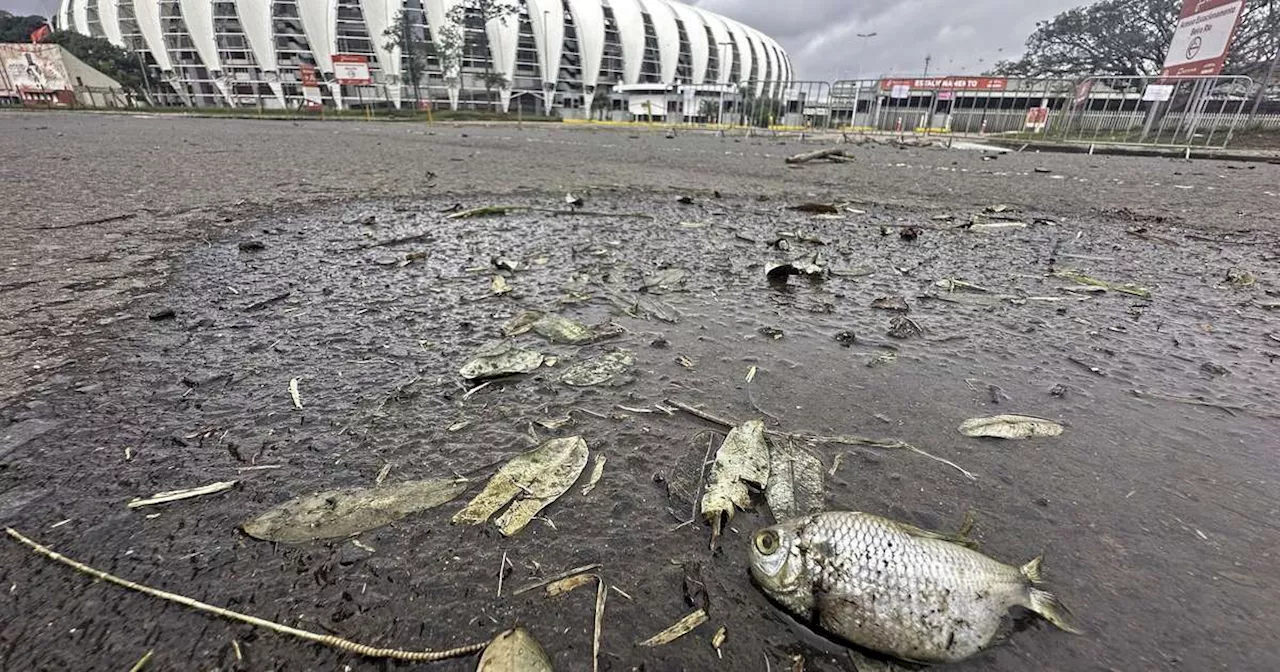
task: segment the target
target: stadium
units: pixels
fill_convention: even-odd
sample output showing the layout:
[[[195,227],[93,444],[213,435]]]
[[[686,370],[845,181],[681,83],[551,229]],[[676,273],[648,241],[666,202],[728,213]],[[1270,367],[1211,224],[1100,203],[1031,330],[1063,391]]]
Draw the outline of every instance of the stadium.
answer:
[[[63,0],[57,17],[58,27],[109,40],[135,53],[146,69],[148,94],[153,104],[208,107],[323,108],[427,106],[553,113],[568,118],[620,118],[641,114],[657,118],[695,119],[724,113],[729,100],[777,95],[792,76],[790,59],[776,42],[755,29],[698,8],[667,0],[525,0],[511,6],[513,12],[485,21],[485,2],[456,0]],[[389,32],[404,37],[396,45]],[[419,71],[416,84],[408,73]]]

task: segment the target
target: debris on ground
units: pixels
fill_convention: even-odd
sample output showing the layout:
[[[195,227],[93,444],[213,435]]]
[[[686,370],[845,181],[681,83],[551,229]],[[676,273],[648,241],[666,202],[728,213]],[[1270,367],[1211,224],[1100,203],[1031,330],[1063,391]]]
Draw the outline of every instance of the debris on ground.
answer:
[[[840,208],[835,204],[816,203],[811,202],[809,203],[804,203],[789,207],[788,209],[799,212],[810,214],[825,214],[836,215],[840,214]]]
[[[899,230],[899,236],[902,240],[909,241],[916,241],[924,231],[922,228],[915,226],[909,226]]]
[[[540,645],[523,626],[502,633],[493,639],[483,651],[476,672],[553,672],[552,663],[547,654]]]
[[[955,279],[949,278],[945,278],[935,282],[935,286],[945,289],[950,292],[965,290],[969,291],[985,293],[991,293],[993,290],[978,285]]]
[[[848,348],[857,343],[857,338],[855,333],[850,330],[842,330],[833,337],[835,341],[844,347]]]
[[[732,429],[717,451],[707,487],[701,501],[701,513],[712,526],[711,547],[715,548],[724,525],[731,521],[737,509],[747,509],[751,505],[748,484],[761,488],[768,485],[770,458],[764,435],[764,423],[759,420],[752,420]]]
[[[916,322],[910,318],[902,316],[892,318],[887,335],[895,339],[905,340],[917,337],[923,335],[924,331],[922,327]]]
[[[897,354],[891,351],[889,352],[881,353],[868,360],[866,366],[869,368],[878,368],[896,363],[897,359]]]
[[[544,313],[540,311],[525,311],[510,319],[502,325],[501,330],[503,335],[508,338],[524,334],[530,331],[536,323],[544,317]]]
[[[568,490],[579,477],[586,466],[589,451],[585,440],[579,436],[549,440],[535,449],[517,456],[502,466],[486,485],[483,491],[453,517],[453,522],[475,525],[482,524],[510,502],[510,507],[494,521],[504,536],[511,536],[522,530],[541,510],[555,501]]]
[[[722,626],[712,635],[711,644],[715,650],[719,659],[723,659],[723,653],[722,648],[727,639],[727,628]]]
[[[910,307],[904,297],[898,295],[887,297],[880,297],[872,300],[871,308],[885,311],[906,313],[910,312]]]
[[[766,270],[766,277],[771,285],[785,285],[791,276],[803,276],[811,280],[818,281],[822,280],[826,274],[826,269],[816,263],[817,259],[816,254],[813,260],[805,262],[799,261],[768,266]]]
[[[462,377],[469,380],[479,380],[532,372],[543,365],[545,358],[540,352],[518,348],[508,342],[500,341],[485,346],[472,357],[459,371]]]
[[[1008,439],[1022,439],[1060,436],[1064,431],[1063,426],[1055,422],[1040,418],[1018,415],[1002,415],[992,417],[968,419],[959,426],[960,433],[969,437],[986,437]]]
[[[640,291],[651,294],[664,294],[683,290],[683,286],[689,275],[687,270],[679,268],[667,268],[658,271],[644,278]]]
[[[238,481],[213,482],[207,485],[194,488],[160,492],[146,498],[135,498],[127,503],[127,508],[131,509],[173,502],[203,496],[220,493],[232,489]]]
[[[595,456],[592,470],[587,483],[583,487],[581,491],[582,496],[586,496],[592,492],[602,477],[607,458],[604,454],[597,453]]]
[[[1073,270],[1066,270],[1053,273],[1056,277],[1071,280],[1080,284],[1104,288],[1108,290],[1150,299],[1152,295],[1149,290],[1130,283],[1117,284],[1095,278]]]
[[[561,344],[582,345],[594,342],[598,337],[595,331],[589,327],[579,322],[557,315],[545,315],[531,325],[533,331],[552,343]]]
[[[626,384],[632,380],[630,373],[634,365],[634,355],[627,351],[618,350],[578,364],[568,369],[560,378],[561,382],[574,387],[584,387],[601,385],[616,386]]]
[[[496,275],[492,277],[490,285],[490,293],[495,296],[510,293],[513,289],[502,275]]]
[[[847,157],[843,148],[836,147],[834,148],[825,148],[797,154],[789,157],[785,159],[785,163],[792,165],[797,165],[807,163],[814,160],[821,159],[834,160],[838,162],[852,157]]]
[[[440,506],[455,499],[468,488],[468,480],[453,478],[414,481],[387,486],[328,490],[296,498],[271,509],[244,523],[241,528],[249,535],[260,540],[284,543],[298,543],[321,539],[341,538],[381,527],[417,513]]]
[[[820,460],[810,452],[798,446],[791,440],[776,440],[769,443],[769,473],[765,493],[767,502],[776,522],[818,512],[825,508],[823,497],[823,466]]]
[[[300,379],[295,377],[290,380],[288,388],[291,399],[295,408],[301,410],[303,407],[300,396],[300,392],[299,385]]]
[[[1256,284],[1256,277],[1250,272],[1246,270],[1238,268],[1231,268],[1226,275],[1226,281],[1231,285],[1242,288],[1250,287]]]
[[[1224,376],[1229,374],[1230,370],[1224,366],[1221,365],[1214,362],[1206,362],[1200,366],[1201,371],[1213,376]]]
[[[701,571],[701,562],[687,562],[682,564],[683,577],[682,586],[683,596],[687,605],[695,609],[710,610],[710,600]]]
[[[772,341],[780,340],[785,337],[785,332],[781,329],[770,326],[764,326],[757,330],[760,335]]]
[[[707,612],[701,608],[678,621],[663,631],[637,644],[638,646],[655,647],[668,644],[684,636],[709,620]]]

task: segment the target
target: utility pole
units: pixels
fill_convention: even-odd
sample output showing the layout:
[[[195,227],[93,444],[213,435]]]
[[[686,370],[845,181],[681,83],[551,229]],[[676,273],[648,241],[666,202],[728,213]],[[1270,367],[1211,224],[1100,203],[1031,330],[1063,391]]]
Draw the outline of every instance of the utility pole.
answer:
[[[932,55],[926,55],[924,63],[925,63],[923,77],[923,79],[927,79],[928,77],[930,67],[932,60]]]
[[[859,57],[857,73],[856,79],[861,80],[863,76],[863,58],[865,58],[869,44],[870,38],[878,36],[878,32],[871,32],[867,33],[857,33],[856,37],[862,40],[862,52]]]

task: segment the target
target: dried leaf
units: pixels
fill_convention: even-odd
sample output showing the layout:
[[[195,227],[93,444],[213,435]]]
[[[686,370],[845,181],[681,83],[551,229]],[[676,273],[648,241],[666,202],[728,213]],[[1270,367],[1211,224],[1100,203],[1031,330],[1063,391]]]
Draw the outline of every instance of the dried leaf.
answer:
[[[244,523],[243,530],[251,536],[262,540],[285,543],[297,543],[320,539],[338,538],[381,527],[410,515],[442,505],[461,495],[468,488],[466,479],[433,479],[372,488],[353,488],[324,491],[290,500]]]
[[[494,206],[485,206],[463,211],[453,213],[447,216],[448,219],[462,219],[504,215],[512,212],[516,212],[528,210],[528,206],[506,205],[496,205]]]
[[[1013,415],[1002,415],[993,417],[969,419],[960,425],[959,432],[968,437],[987,437],[1009,439],[1021,439],[1060,436],[1065,429],[1060,425],[1049,420],[1027,416]]]
[[[722,648],[727,639],[727,629],[725,626],[721,626],[714,634],[711,640],[711,645],[716,650],[718,658],[722,658]]]
[[[236,485],[237,481],[228,481],[224,482],[217,482],[195,488],[179,490],[160,492],[148,498],[135,498],[126,505],[130,509],[182,500],[206,495],[219,493],[230,489]]]
[[[607,384],[612,385],[618,385],[629,381],[626,375],[634,365],[634,356],[628,351],[617,351],[581,363],[568,369],[561,377],[561,381],[568,385],[576,387],[583,387]]]
[[[580,345],[590,343],[597,339],[597,334],[590,328],[576,321],[556,315],[546,315],[531,326],[534,332],[553,343]]]
[[[496,636],[484,651],[477,668],[477,672],[553,672],[551,660],[543,649],[524,627],[518,627]]]
[[[1068,270],[1056,272],[1055,276],[1076,282],[1083,285],[1102,287],[1109,290],[1146,298],[1151,298],[1151,293],[1148,289],[1142,288],[1130,283],[1122,284],[1117,284],[1091,277],[1080,272]]]
[[[512,287],[509,285],[504,277],[500,275],[494,275],[491,281],[491,294],[498,295],[508,293],[512,291]]]
[[[661,632],[638,644],[639,646],[654,647],[667,644],[687,634],[710,619],[705,610],[700,608]]]
[[[494,378],[509,375],[527,373],[537,369],[543,364],[544,358],[541,353],[517,348],[506,342],[498,342],[486,346],[468,361],[460,370],[460,375],[467,380]]]
[[[511,319],[502,326],[503,335],[507,337],[512,337],[523,334],[531,330],[534,324],[543,318],[544,314],[538,311],[526,311]]]
[[[891,296],[887,297],[881,297],[874,299],[871,305],[872,309],[906,313],[910,312],[910,308],[905,298],[901,296]]]
[[[300,378],[292,378],[289,383],[288,389],[294,405],[298,410],[303,408],[300,397],[299,382]]]
[[[545,589],[548,597],[554,597],[568,593],[582,586],[587,585],[596,580],[596,575],[585,573],[571,576],[564,578],[547,585]]]
[[[640,291],[652,294],[663,294],[682,290],[689,274],[688,270],[677,268],[670,268],[660,270],[653,274],[646,277]]]
[[[775,441],[770,446],[770,465],[766,493],[766,498],[776,523],[823,510],[823,465],[819,459],[807,451],[798,447],[791,441],[781,442]]]
[[[593,468],[588,480],[587,484],[582,487],[581,494],[584,496],[588,495],[595,488],[602,476],[607,458],[605,454],[597,454],[594,459]]]
[[[510,502],[511,506],[494,522],[506,537],[519,532],[544,508],[554,502],[570,488],[585,468],[589,452],[586,442],[579,436],[550,440],[535,449],[517,456],[501,467],[489,481],[483,491],[452,518],[454,523],[482,524]]]
[[[765,441],[763,421],[753,420],[732,429],[717,451],[708,486],[701,500],[701,513],[711,523],[713,531],[713,547],[724,525],[731,521],[737,508],[745,509],[751,505],[748,483],[764,488],[769,478],[769,451]]]

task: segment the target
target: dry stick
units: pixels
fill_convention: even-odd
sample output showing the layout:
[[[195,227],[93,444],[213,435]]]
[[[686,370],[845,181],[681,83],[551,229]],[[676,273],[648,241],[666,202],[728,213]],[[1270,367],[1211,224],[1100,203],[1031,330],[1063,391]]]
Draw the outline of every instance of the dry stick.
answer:
[[[143,657],[139,660],[130,668],[129,672],[140,672],[146,665],[154,654],[154,648],[146,652]]]
[[[905,442],[897,440],[882,440],[850,435],[842,436],[828,436],[798,433],[791,433],[766,430],[766,434],[777,437],[804,440],[821,443],[830,443],[886,449],[896,449],[907,450],[954,468],[971,480],[977,480],[977,476],[951,461],[936,456]],[[667,399],[666,403],[697,417],[727,427],[734,427],[738,424],[673,399]]]
[[[603,618],[607,593],[605,583],[603,577],[597,575],[598,586],[595,607],[594,629],[593,642],[593,672],[598,672],[599,667],[598,663],[602,632]]]
[[[802,164],[817,159],[844,155],[844,149],[839,147],[825,148],[802,153],[786,158],[785,163],[793,165]]]
[[[24,536],[12,528],[6,528],[6,533],[39,554],[88,575],[153,597],[183,605],[202,612],[214,614],[228,619],[245,623],[361,656],[419,662],[437,661],[474,654],[484,649],[488,643],[481,643],[439,651],[412,651],[376,648],[330,635],[323,635],[287,626],[204,603],[185,596],[157,589],[120,578],[66,557]]]
[[[576,575],[593,571],[602,568],[598,562],[592,564],[578,567],[547,578],[541,581],[523,587],[513,592],[511,596],[517,596],[522,594],[545,586],[556,581]]]
[[[1198,406],[1215,408],[1229,412],[1238,412],[1247,413],[1269,418],[1280,418],[1280,412],[1258,409],[1237,405],[1217,403],[1194,398],[1163,394],[1156,392],[1134,389],[1130,392],[1141,399],[1145,397]]]

